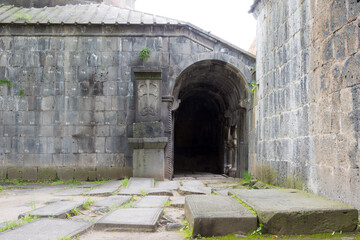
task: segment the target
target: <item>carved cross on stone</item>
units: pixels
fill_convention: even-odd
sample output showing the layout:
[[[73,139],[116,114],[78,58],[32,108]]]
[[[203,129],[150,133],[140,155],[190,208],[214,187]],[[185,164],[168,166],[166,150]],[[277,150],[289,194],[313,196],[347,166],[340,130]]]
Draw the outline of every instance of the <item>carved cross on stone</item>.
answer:
[[[140,115],[145,117],[149,115],[151,116],[155,116],[157,112],[159,96],[159,86],[154,81],[148,80],[146,80],[141,83],[139,83],[138,88],[138,99],[139,113]]]
[[[161,72],[147,72],[143,71],[141,72],[134,72],[134,76],[136,81],[136,121],[139,122],[160,121],[160,103],[161,95],[160,97],[161,91]]]

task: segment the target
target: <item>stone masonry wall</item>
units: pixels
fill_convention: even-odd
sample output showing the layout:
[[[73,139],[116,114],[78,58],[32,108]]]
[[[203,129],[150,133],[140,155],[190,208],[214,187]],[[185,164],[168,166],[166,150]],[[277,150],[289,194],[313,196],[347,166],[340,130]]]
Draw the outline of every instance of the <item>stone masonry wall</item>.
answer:
[[[132,175],[132,150],[127,139],[133,137],[133,124],[135,120],[135,88],[133,72],[137,70],[162,71],[162,76],[160,97],[166,97],[163,102],[160,98],[161,121],[164,125],[164,136],[171,139],[172,129],[170,100],[178,76],[187,67],[196,62],[209,59],[217,59],[238,67],[249,83],[251,74],[250,70],[255,64],[255,59],[209,36],[199,34],[198,30],[182,26],[160,25],[124,25],[120,26],[110,25],[72,25],[2,24],[0,28],[0,79],[5,78],[10,80],[15,86],[0,85],[0,178],[37,179],[76,179],[83,180],[90,179],[119,178]],[[152,51],[149,59],[145,61],[139,59],[140,52],[145,46]],[[167,161],[172,158],[170,142],[165,153]],[[22,88],[25,96],[18,96]]]
[[[254,130],[255,139],[250,150],[252,171],[259,176],[271,179],[275,176],[277,184],[301,188],[329,198],[347,203],[360,209],[360,172],[359,168],[360,160],[359,139],[360,117],[360,53],[359,49],[360,3],[356,0],[340,0],[322,1],[300,0],[272,0],[260,2],[254,12],[258,19],[257,34],[257,61],[258,103],[255,107]]]
[[[132,137],[132,124],[135,120],[134,85],[131,75],[133,68],[155,68],[161,70],[169,67],[171,59],[168,54],[175,51],[180,61],[186,52],[200,53],[208,50],[182,37],[174,38],[162,37],[47,37],[35,37],[9,36],[0,38],[0,76],[10,80],[15,86],[0,85],[0,178],[51,179],[57,177],[61,179],[74,178],[84,180],[88,179],[115,178],[132,175],[132,150],[128,145],[127,137]],[[146,46],[152,50],[151,57],[144,63],[139,58],[139,52]],[[26,96],[22,97],[17,95],[22,87]]]

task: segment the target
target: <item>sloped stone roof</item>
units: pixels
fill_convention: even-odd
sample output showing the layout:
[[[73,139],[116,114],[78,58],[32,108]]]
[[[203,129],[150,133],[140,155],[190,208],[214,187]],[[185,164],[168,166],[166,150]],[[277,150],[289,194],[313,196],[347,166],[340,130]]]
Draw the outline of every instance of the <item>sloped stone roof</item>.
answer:
[[[2,5],[0,8],[0,23],[7,23],[22,24],[26,23],[39,24],[173,24],[187,24],[185,23],[174,19],[163,17],[128,9],[115,7],[104,4],[92,4],[82,5],[69,5],[52,7],[38,8],[26,8],[11,6],[6,6]]]
[[[85,4],[58,6],[54,7],[34,8],[26,8],[0,4],[0,25],[20,26],[29,25],[33,25],[46,26],[51,25],[55,26],[60,25],[67,26],[76,25],[80,26],[85,25],[98,26],[109,25],[130,26],[117,31],[124,32],[129,31],[128,27],[137,26],[149,27],[156,26],[171,26],[178,29],[178,31],[168,30],[171,35],[177,35],[186,34],[194,40],[201,42],[207,46],[220,42],[233,49],[253,58],[256,58],[253,54],[230,43],[190,23],[156,15],[123,8],[116,7],[101,3],[103,4]],[[135,29],[131,29],[133,35],[139,34]]]

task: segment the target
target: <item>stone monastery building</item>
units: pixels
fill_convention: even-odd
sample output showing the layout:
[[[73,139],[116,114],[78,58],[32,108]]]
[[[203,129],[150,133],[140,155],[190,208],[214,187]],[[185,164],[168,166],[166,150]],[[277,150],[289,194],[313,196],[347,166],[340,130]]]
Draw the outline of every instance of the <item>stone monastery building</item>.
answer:
[[[255,0],[251,10],[258,22],[256,56],[233,45],[191,24],[134,10],[135,0],[2,0],[0,11],[0,89],[0,178],[39,179],[68,179],[89,180],[137,176],[170,179],[178,172],[209,172],[241,177],[246,170],[268,183],[303,189],[360,208],[360,153],[359,149],[360,119],[360,56],[359,49],[360,3],[356,0]]]

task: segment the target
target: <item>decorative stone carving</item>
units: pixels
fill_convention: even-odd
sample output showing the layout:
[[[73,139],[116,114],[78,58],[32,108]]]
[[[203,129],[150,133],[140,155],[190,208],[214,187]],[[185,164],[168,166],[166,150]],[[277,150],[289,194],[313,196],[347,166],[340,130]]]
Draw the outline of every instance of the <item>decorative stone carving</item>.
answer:
[[[160,121],[160,98],[161,90],[161,72],[135,72],[136,88],[136,120],[137,122]]]
[[[138,109],[139,113],[142,117],[153,117],[157,114],[159,106],[159,81],[146,80],[144,81],[139,81],[137,91],[138,100],[137,98],[138,105]]]

